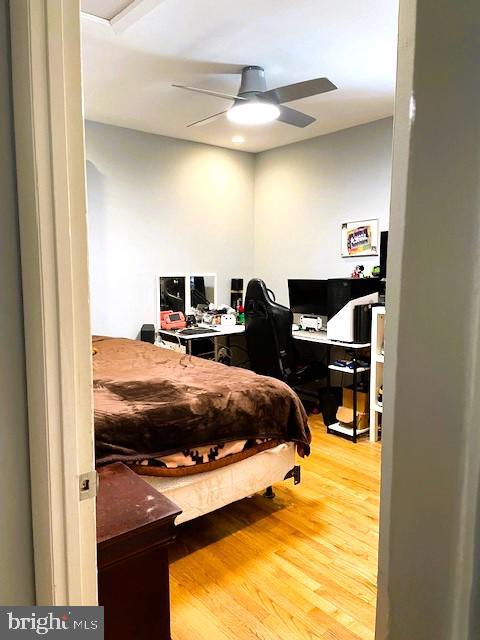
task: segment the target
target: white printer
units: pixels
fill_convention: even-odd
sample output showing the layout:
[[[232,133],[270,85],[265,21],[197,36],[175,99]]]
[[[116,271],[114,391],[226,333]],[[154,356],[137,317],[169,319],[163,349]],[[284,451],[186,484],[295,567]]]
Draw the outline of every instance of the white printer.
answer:
[[[322,328],[323,322],[322,324],[322,319],[320,316],[313,314],[303,314],[300,319],[300,327],[302,330],[313,331],[320,331]]]

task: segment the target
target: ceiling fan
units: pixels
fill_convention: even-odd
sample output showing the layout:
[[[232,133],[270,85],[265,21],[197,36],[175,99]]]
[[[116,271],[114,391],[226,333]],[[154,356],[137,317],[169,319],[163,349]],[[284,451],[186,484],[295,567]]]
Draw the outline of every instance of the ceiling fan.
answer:
[[[267,90],[264,69],[258,66],[247,66],[242,69],[240,89],[237,96],[188,86],[173,84],[174,87],[209,95],[233,101],[233,105],[229,109],[189,124],[188,127],[205,125],[226,114],[228,119],[237,124],[249,125],[264,124],[276,119],[287,124],[303,128],[314,122],[316,118],[286,106],[283,104],[299,99],[332,91],[338,88],[327,78],[318,78]]]

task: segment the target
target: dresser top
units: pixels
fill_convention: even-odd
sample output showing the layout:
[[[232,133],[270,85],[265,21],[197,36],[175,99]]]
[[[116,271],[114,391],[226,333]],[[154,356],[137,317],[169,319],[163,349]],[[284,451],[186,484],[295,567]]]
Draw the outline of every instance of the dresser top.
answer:
[[[171,522],[181,511],[173,502],[154,489],[137,474],[120,462],[98,468],[99,486],[97,500],[97,543],[99,544],[125,536],[141,529],[147,529],[166,521]]]

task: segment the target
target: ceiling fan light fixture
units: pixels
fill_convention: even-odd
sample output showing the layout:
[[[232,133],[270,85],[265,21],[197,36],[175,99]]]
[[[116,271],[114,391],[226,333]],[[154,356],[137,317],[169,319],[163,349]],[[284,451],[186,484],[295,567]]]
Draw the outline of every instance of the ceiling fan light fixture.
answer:
[[[259,125],[268,123],[277,119],[280,114],[280,110],[278,106],[272,103],[257,101],[250,101],[236,104],[228,110],[227,117],[232,123],[243,125]]]
[[[181,85],[172,85],[178,88],[193,92],[233,101],[233,105],[228,109],[189,124],[188,127],[205,125],[225,115],[232,122],[238,125],[262,125],[278,119],[285,124],[301,128],[305,128],[315,122],[316,118],[285,105],[286,103],[336,90],[336,86],[327,77],[321,77],[267,90],[264,69],[259,66],[247,66],[242,69],[240,89],[237,95],[222,93],[206,89]]]

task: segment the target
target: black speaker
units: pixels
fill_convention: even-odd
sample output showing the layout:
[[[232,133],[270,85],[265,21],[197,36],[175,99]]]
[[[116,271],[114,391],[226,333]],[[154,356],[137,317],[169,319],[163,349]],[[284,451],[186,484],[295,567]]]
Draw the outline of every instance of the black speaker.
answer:
[[[238,310],[239,305],[241,305],[243,301],[243,279],[237,278],[231,280],[231,305],[230,305],[233,309]]]
[[[381,231],[380,250],[380,272],[379,277],[384,280],[387,276],[387,263],[388,241],[388,231]]]
[[[143,324],[141,328],[140,337],[141,341],[147,342],[153,344],[155,343],[155,326],[152,324]]]
[[[372,304],[367,304],[365,305],[357,305],[354,309],[354,341],[361,344],[370,342],[371,336],[372,310]]]

